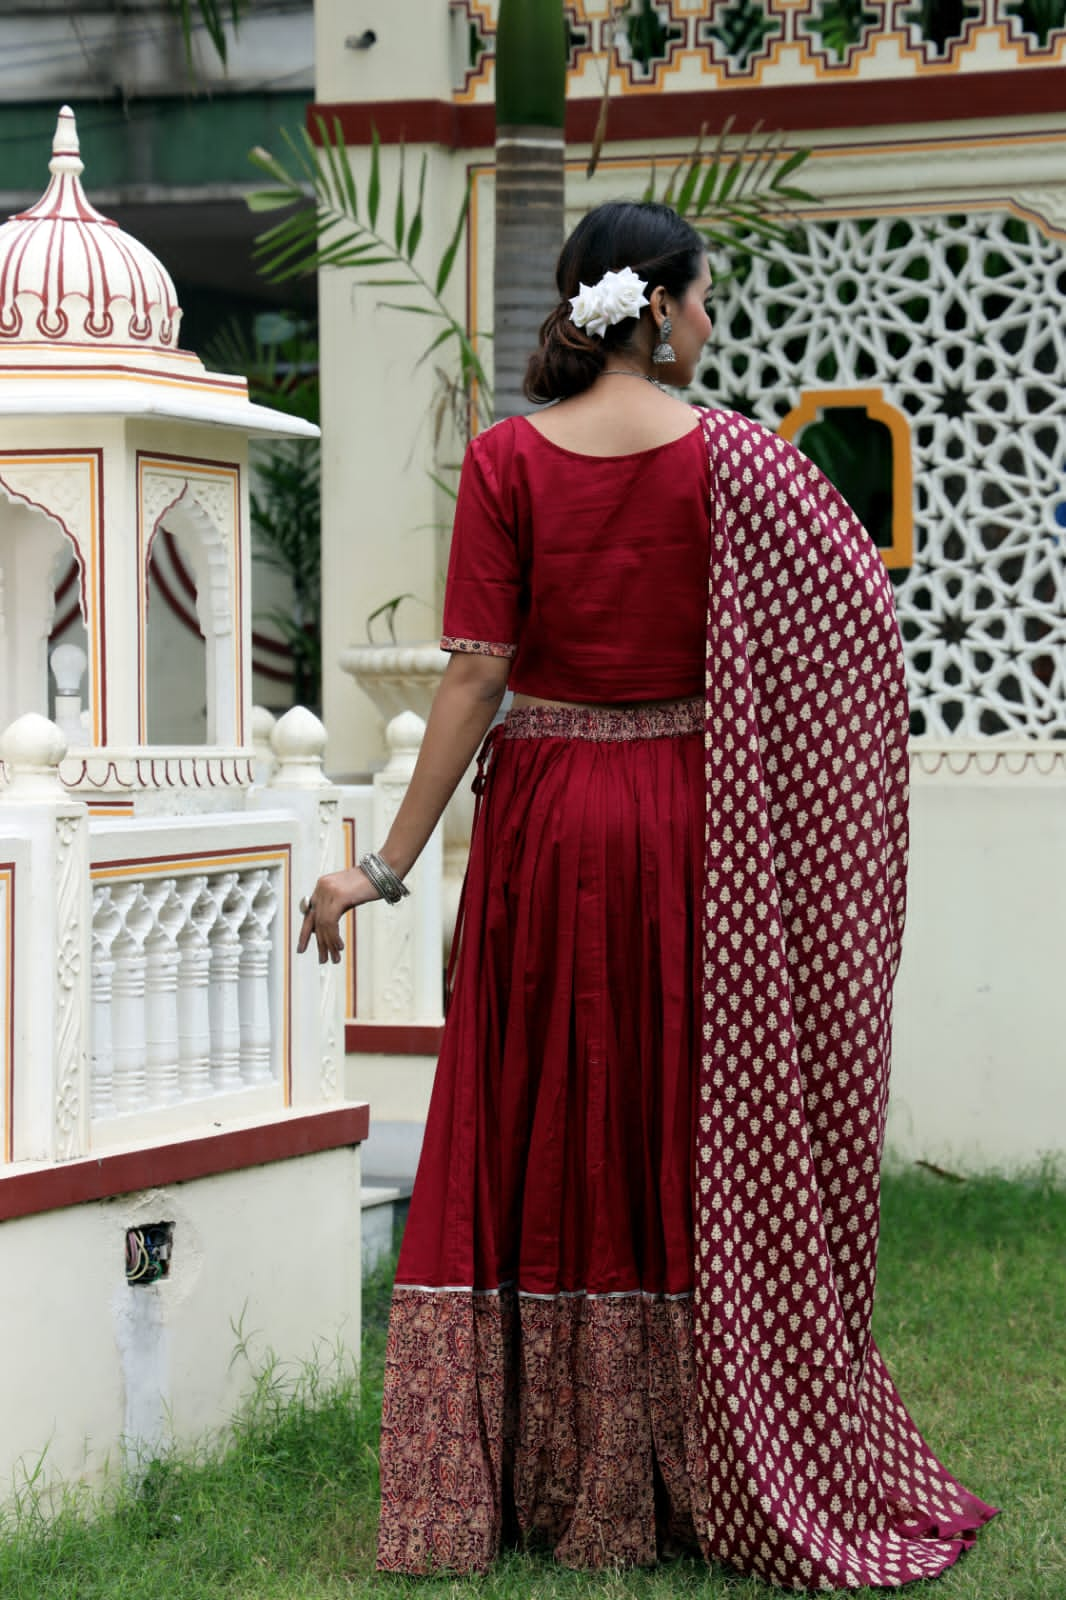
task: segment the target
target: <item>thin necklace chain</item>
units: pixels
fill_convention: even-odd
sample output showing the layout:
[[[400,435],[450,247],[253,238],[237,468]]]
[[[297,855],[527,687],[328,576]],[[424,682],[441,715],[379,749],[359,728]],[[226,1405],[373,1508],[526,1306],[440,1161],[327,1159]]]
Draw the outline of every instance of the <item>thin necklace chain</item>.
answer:
[[[619,369],[609,369],[601,372],[600,377],[622,376],[638,378],[652,385],[661,391],[665,388],[658,380],[649,375],[634,371]]]

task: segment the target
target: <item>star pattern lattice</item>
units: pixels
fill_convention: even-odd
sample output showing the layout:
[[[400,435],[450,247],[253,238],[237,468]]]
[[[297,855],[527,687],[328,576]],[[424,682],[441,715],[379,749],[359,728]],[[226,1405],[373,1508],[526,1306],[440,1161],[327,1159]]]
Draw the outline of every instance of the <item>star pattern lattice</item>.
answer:
[[[880,385],[886,399],[910,418],[915,482],[915,560],[911,570],[893,575],[905,649],[914,734],[936,737],[1017,736],[1066,739],[1066,547],[1062,538],[1066,451],[1066,341],[1060,311],[1066,291],[1066,247],[1031,224],[1000,213],[868,219],[807,223],[806,252],[753,261],[749,274],[723,288],[715,317],[715,334],[694,396],[777,425],[807,389]]]

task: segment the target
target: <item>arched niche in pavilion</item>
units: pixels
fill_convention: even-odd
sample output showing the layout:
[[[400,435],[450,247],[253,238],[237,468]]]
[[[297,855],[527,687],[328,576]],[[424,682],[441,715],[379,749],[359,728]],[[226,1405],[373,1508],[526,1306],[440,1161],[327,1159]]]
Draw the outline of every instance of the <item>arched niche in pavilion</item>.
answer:
[[[29,710],[48,716],[55,715],[55,694],[50,689],[49,652],[55,642],[56,594],[61,577],[64,581],[64,599],[72,606],[82,640],[85,634],[83,611],[80,556],[62,522],[42,507],[11,493],[0,476],[0,727]]]

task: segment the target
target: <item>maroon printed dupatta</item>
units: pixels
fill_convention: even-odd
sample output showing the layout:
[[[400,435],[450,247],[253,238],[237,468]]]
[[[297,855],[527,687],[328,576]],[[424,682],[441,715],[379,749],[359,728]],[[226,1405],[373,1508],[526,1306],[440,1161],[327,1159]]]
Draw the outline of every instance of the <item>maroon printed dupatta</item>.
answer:
[[[705,1551],[792,1589],[897,1584],[943,1571],[995,1511],[962,1488],[928,1451],[892,1385],[871,1335],[891,1030],[891,1001],[904,921],[907,844],[907,701],[891,587],[877,550],[837,490],[790,443],[736,413],[702,412],[711,470],[711,538],[706,670],[707,807],[702,1058],[696,1142],[696,1362],[708,1482],[693,1498]]]

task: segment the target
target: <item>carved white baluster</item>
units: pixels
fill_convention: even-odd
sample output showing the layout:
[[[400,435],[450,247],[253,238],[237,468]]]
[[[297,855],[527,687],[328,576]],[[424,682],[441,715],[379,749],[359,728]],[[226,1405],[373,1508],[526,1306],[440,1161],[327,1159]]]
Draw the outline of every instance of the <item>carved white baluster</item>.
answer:
[[[248,912],[240,933],[241,943],[239,996],[240,1002],[241,1074],[244,1082],[261,1084],[273,1081],[272,1036],[269,975],[272,946],[270,932],[277,910],[277,898],[270,874],[264,869],[249,874],[245,880]]]
[[[149,1103],[154,1106],[173,1104],[182,1098],[179,1070],[179,1046],[177,989],[180,954],[177,942],[184,915],[182,904],[176,892],[175,879],[167,879],[152,883],[145,891],[153,916],[153,926],[146,941],[146,994],[147,1090]]]
[[[113,946],[115,962],[112,978],[113,1067],[113,1099],[119,1112],[143,1108],[147,1103],[146,1075],[145,942],[154,920],[140,882],[115,884],[112,894],[121,925]]]
[[[112,984],[115,963],[111,958],[112,946],[121,926],[121,919],[112,902],[110,885],[102,884],[93,893],[91,991],[91,1037],[90,1072],[91,1116],[106,1117],[114,1114],[113,1079]]]
[[[179,1078],[182,1094],[187,1099],[201,1098],[211,1094],[211,1030],[209,1000],[209,974],[211,958],[210,935],[218,915],[218,907],[207,890],[207,877],[197,876],[182,881],[178,890],[183,911],[183,924],[177,940],[180,954],[177,988]]]
[[[213,1091],[222,1092],[242,1088],[240,1060],[241,1051],[239,995],[239,974],[241,951],[239,930],[246,913],[246,903],[238,873],[233,872],[211,877],[208,890],[220,912],[210,938],[211,954],[209,1000],[211,1024],[211,1079]]]

